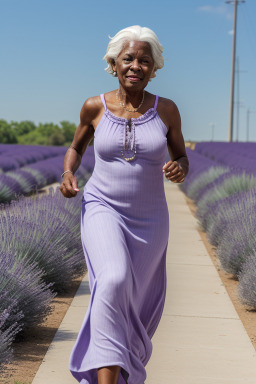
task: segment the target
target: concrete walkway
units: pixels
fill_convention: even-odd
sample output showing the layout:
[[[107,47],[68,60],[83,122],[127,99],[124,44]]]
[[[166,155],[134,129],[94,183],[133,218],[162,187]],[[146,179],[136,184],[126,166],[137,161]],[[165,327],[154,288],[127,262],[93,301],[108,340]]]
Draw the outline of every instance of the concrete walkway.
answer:
[[[185,197],[176,184],[165,182],[166,197],[168,202],[170,218],[170,235],[167,259],[167,294],[164,312],[157,330],[152,340],[153,344],[153,352],[150,360],[146,367],[147,375],[146,384],[256,384],[256,353],[237,313],[197,231],[197,223],[185,201]],[[87,274],[66,314],[44,359],[34,379],[32,384],[77,384],[68,370],[68,363],[71,351],[89,303],[90,295]]]

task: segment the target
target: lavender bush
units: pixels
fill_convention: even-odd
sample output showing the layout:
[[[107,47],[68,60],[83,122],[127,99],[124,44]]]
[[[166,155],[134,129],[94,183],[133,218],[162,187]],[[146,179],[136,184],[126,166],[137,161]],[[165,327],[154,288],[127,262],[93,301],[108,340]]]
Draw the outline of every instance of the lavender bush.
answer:
[[[17,300],[14,300],[9,306],[7,303],[9,299],[8,292],[3,292],[0,296],[0,340],[0,375],[6,364],[10,362],[13,356],[12,343],[17,335],[21,329],[21,325],[19,323],[23,316],[22,311],[18,312],[17,307]],[[11,325],[6,326],[7,319],[8,321],[11,316]]]
[[[256,230],[256,224],[254,220],[251,216],[245,216],[243,222],[237,222],[235,226],[230,226],[226,228],[222,235],[221,239],[217,248],[217,253],[219,257],[221,264],[222,268],[227,272],[237,276],[241,270],[243,264],[251,253],[256,250],[256,240],[255,236]]]
[[[184,182],[181,184],[179,186],[182,191],[187,194],[187,191],[191,183],[203,172],[207,170],[211,167],[216,165],[214,162],[197,153],[189,148],[186,149],[186,150],[189,161],[189,172]],[[169,158],[167,158],[166,161],[169,161]]]
[[[215,202],[219,201],[234,194],[238,192],[247,191],[254,187],[256,184],[256,178],[244,172],[239,174],[237,171],[232,171],[227,174],[222,175],[216,179],[213,183],[209,184],[207,189],[198,202],[197,216],[204,230],[207,230],[209,223],[210,216],[209,213],[213,206]]]
[[[45,282],[54,282],[54,290],[59,292],[67,288],[70,283],[72,278],[83,273],[85,269],[85,265],[80,237],[80,225],[81,193],[71,199],[64,198],[58,188],[55,193],[51,190],[49,195],[41,196],[37,195],[30,199],[22,198],[13,202],[10,206],[2,210],[0,217],[1,226],[5,229],[2,233],[0,249],[3,251],[10,251],[16,254],[17,259],[23,261],[28,265],[36,262],[43,273],[42,277]]]
[[[187,193],[188,197],[196,201],[199,199],[202,188],[208,188],[209,184],[214,182],[218,177],[229,172],[229,168],[225,167],[210,167],[205,171],[199,174],[189,185],[187,189]]]
[[[255,250],[252,254],[248,255],[246,260],[244,264],[243,265],[242,269],[238,275],[239,282],[238,291],[239,296],[242,303],[256,309],[256,254]]]
[[[215,246],[218,246],[220,240],[224,231],[227,227],[231,227],[236,226],[236,222],[244,222],[247,216],[256,215],[256,188],[254,187],[248,191],[237,193],[215,203],[209,211],[208,214],[207,239]]]
[[[0,292],[8,292],[8,299],[5,297],[5,301],[0,303],[0,309],[6,305],[6,299],[10,305],[13,301],[17,303],[14,314],[10,314],[5,320],[4,327],[6,329],[14,324],[13,320],[13,316],[16,317],[18,312],[23,312],[22,325],[22,329],[25,330],[30,326],[41,322],[50,311],[50,303],[55,295],[50,289],[52,284],[47,285],[41,280],[42,273],[35,263],[28,265],[20,260],[18,260],[16,255],[10,252],[1,252],[0,267]]]

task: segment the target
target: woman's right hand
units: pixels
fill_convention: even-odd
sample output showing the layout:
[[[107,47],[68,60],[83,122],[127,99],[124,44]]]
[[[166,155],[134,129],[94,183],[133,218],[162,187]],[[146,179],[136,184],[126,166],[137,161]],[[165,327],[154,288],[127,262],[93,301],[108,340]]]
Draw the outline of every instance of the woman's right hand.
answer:
[[[69,172],[65,174],[64,174],[62,183],[59,188],[62,193],[64,197],[69,198],[75,197],[77,194],[77,193],[79,190],[77,186],[77,180],[75,176],[71,173]]]

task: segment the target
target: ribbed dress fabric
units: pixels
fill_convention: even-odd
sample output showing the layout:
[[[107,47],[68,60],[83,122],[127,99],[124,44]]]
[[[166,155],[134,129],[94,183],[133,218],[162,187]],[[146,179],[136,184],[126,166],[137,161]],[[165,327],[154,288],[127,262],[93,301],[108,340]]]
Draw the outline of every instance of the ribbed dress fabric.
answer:
[[[169,236],[169,214],[164,189],[164,181],[162,168],[165,163],[167,152],[167,128],[157,113],[158,96],[155,97],[155,106],[138,118],[132,118],[131,123],[135,126],[136,156],[134,160],[128,162],[122,157],[121,152],[125,137],[125,130],[128,120],[114,115],[107,108],[103,93],[101,97],[105,110],[104,114],[95,131],[94,138],[95,168],[84,188],[81,217],[81,238],[88,270],[89,284],[91,295],[89,304],[79,333],[71,354],[69,365],[70,371],[80,384],[98,384],[97,368],[106,366],[119,365],[121,369],[117,384],[144,384],[147,377],[145,367],[152,354],[152,337],[156,330],[161,318],[165,302],[167,278],[166,273],[166,254]]]

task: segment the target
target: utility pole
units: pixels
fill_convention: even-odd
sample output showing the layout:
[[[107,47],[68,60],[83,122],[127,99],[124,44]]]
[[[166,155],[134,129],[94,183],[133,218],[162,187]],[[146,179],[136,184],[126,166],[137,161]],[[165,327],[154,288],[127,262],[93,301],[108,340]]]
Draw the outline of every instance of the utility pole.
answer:
[[[236,72],[236,87],[235,87],[237,91],[237,98],[236,105],[237,103],[236,114],[236,140],[238,143],[239,139],[239,134],[240,116],[240,108],[243,107],[244,107],[240,101],[240,73],[244,72],[244,73],[248,71],[239,70],[239,57],[237,57],[236,60],[236,66],[237,68],[235,72]]]
[[[240,3],[245,3],[245,0],[226,0],[227,5],[228,4],[234,4],[233,26],[233,39],[232,56],[231,77],[231,85],[230,106],[230,114],[229,123],[228,142],[233,141],[233,126],[234,106],[234,88],[235,72],[235,68],[236,48],[236,37],[237,17],[237,5]]]
[[[240,75],[239,66],[239,59],[237,56],[237,71],[236,69],[237,75],[237,80],[236,84],[237,92],[237,127],[236,140],[238,143],[239,139],[239,119],[240,105],[240,101],[239,84],[239,79]]]

